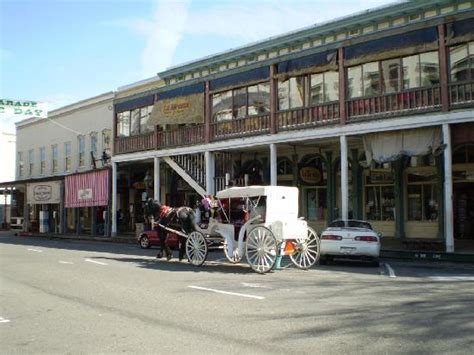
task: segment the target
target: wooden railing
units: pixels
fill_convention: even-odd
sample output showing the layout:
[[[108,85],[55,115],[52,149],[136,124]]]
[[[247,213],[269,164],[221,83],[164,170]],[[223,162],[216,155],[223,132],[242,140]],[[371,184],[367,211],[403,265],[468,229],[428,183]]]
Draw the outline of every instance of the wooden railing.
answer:
[[[425,88],[419,88],[396,93],[363,98],[357,98],[346,101],[347,109],[348,121],[363,118],[371,119],[378,116],[399,115],[407,114],[426,111],[433,111],[441,108],[440,86]]]
[[[270,128],[270,116],[267,114],[264,115],[252,116],[220,122],[215,122],[211,123],[211,139],[216,140],[240,137],[265,133],[268,133]]]
[[[157,132],[157,136],[156,140],[157,144],[157,148],[161,148],[181,146],[199,144],[204,142],[204,127],[206,126],[202,125],[188,126],[173,130]]]
[[[147,133],[135,136],[123,137],[117,137],[115,140],[115,150],[114,154],[120,154],[132,152],[148,150],[155,149],[156,144],[154,132],[147,132]]]
[[[188,175],[192,177],[201,187],[206,188],[206,176],[205,159],[203,153],[198,153],[196,154],[177,155],[171,157],[180,167],[186,171]]]
[[[286,130],[308,128],[321,125],[334,123],[339,121],[339,102],[333,102],[327,104],[309,107],[306,107],[282,111],[277,112],[277,130]]]
[[[449,84],[449,101],[451,106],[454,107],[469,105],[474,104],[474,82],[463,82],[461,83],[453,83]]]

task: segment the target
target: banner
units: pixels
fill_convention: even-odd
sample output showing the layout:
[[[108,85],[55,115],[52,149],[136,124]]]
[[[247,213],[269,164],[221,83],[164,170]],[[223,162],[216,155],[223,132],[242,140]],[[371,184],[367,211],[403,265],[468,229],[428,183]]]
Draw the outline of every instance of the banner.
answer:
[[[0,116],[16,117],[23,118],[35,117],[42,118],[47,118],[47,103],[25,100],[18,100],[0,99]]]
[[[155,103],[151,115],[151,122],[156,125],[173,124],[198,123],[204,123],[204,95],[201,93],[161,100],[160,100]]]
[[[30,183],[27,184],[27,204],[60,204],[60,181],[48,181],[50,182]]]

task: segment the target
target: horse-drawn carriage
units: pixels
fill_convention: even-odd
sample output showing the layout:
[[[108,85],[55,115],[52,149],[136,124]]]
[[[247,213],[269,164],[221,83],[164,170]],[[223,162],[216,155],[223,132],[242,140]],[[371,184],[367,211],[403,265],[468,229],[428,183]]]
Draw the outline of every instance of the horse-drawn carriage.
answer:
[[[234,187],[217,192],[218,206],[217,216],[204,225],[196,225],[196,229],[187,235],[186,246],[186,254],[191,264],[198,266],[202,265],[207,258],[209,242],[218,239],[222,239],[224,252],[230,263],[239,263],[245,255],[248,263],[255,272],[266,273],[272,269],[278,257],[289,256],[294,265],[302,269],[308,269],[318,261],[320,254],[319,239],[316,233],[302,218],[298,218],[298,189],[294,187],[272,186],[249,186],[247,187]]]

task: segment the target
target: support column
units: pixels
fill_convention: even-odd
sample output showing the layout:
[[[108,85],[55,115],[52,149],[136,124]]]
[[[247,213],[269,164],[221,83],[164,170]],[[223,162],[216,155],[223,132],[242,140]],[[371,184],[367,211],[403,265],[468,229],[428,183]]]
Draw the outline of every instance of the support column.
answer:
[[[154,159],[154,200],[159,201],[161,201],[161,196],[160,192],[161,190],[160,171],[160,158],[156,157]]]
[[[66,219],[65,198],[65,185],[63,180],[60,185],[60,197],[59,224],[60,222],[59,229],[59,233],[61,234],[65,234],[66,232]]]
[[[93,237],[97,236],[97,207],[93,206],[92,208],[91,206],[91,215],[92,213],[91,220],[91,234]]]
[[[342,209],[341,213],[341,217],[344,221],[348,219],[348,197],[349,193],[348,182],[348,165],[347,142],[347,137],[344,135],[340,136],[341,162],[341,209]]]
[[[215,187],[214,183],[215,183],[214,177],[215,173],[215,160],[214,153],[206,150],[205,154],[206,176],[206,193],[209,194],[214,194],[215,192]]]
[[[277,150],[276,146],[273,142],[271,145],[270,143],[270,185],[275,186],[277,185]]]
[[[352,185],[353,207],[352,205],[353,211],[353,219],[362,219],[363,212],[362,209],[362,169],[359,163],[359,154],[358,149],[352,149]]]
[[[453,215],[453,199],[452,176],[452,152],[450,128],[449,124],[443,124],[442,128],[443,134],[443,142],[446,146],[444,153],[444,197],[445,207],[444,212],[445,224],[446,252],[454,252],[454,238]]]
[[[395,205],[395,237],[401,240],[405,239],[405,231],[404,194],[404,182],[403,175],[406,162],[408,158],[403,156],[392,163],[394,174],[394,183]]]
[[[445,39],[445,29],[444,24],[438,25],[439,47],[438,53],[439,55],[439,62],[440,82],[440,86],[441,106],[443,112],[448,112],[449,108],[448,83],[448,66],[447,53]]]
[[[112,237],[118,236],[117,235],[117,163],[113,162],[112,163],[112,194],[111,219],[112,224],[111,233]]]
[[[335,205],[334,192],[335,183],[334,174],[334,169],[333,165],[332,152],[326,152],[326,156],[327,178],[327,223],[329,225],[334,219],[334,209]]]

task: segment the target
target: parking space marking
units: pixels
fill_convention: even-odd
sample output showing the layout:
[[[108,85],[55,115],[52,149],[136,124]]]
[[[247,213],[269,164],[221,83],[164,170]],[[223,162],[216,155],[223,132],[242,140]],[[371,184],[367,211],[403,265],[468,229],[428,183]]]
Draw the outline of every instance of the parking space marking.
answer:
[[[232,292],[214,289],[201,287],[197,286],[191,286],[193,285],[187,287],[189,287],[190,288],[205,291],[223,294],[234,296],[244,297],[249,298],[261,300],[265,299],[265,297],[261,296],[252,295],[239,293]]]
[[[73,264],[73,262],[65,261],[61,261],[60,259],[59,263],[62,264]]]
[[[89,262],[101,265],[109,265],[106,263],[97,261],[89,259],[85,259],[86,262]]]
[[[271,287],[263,285],[257,284],[248,283],[242,282],[242,286],[246,287],[255,288],[262,288],[271,289]]]
[[[7,319],[5,319],[2,317],[0,317],[0,323],[7,323],[11,321]]]
[[[394,271],[392,267],[387,263],[385,263],[385,267],[387,268],[389,275],[390,278],[396,278],[395,272]]]
[[[42,253],[43,251],[42,250],[29,248],[26,250],[30,251]]]

